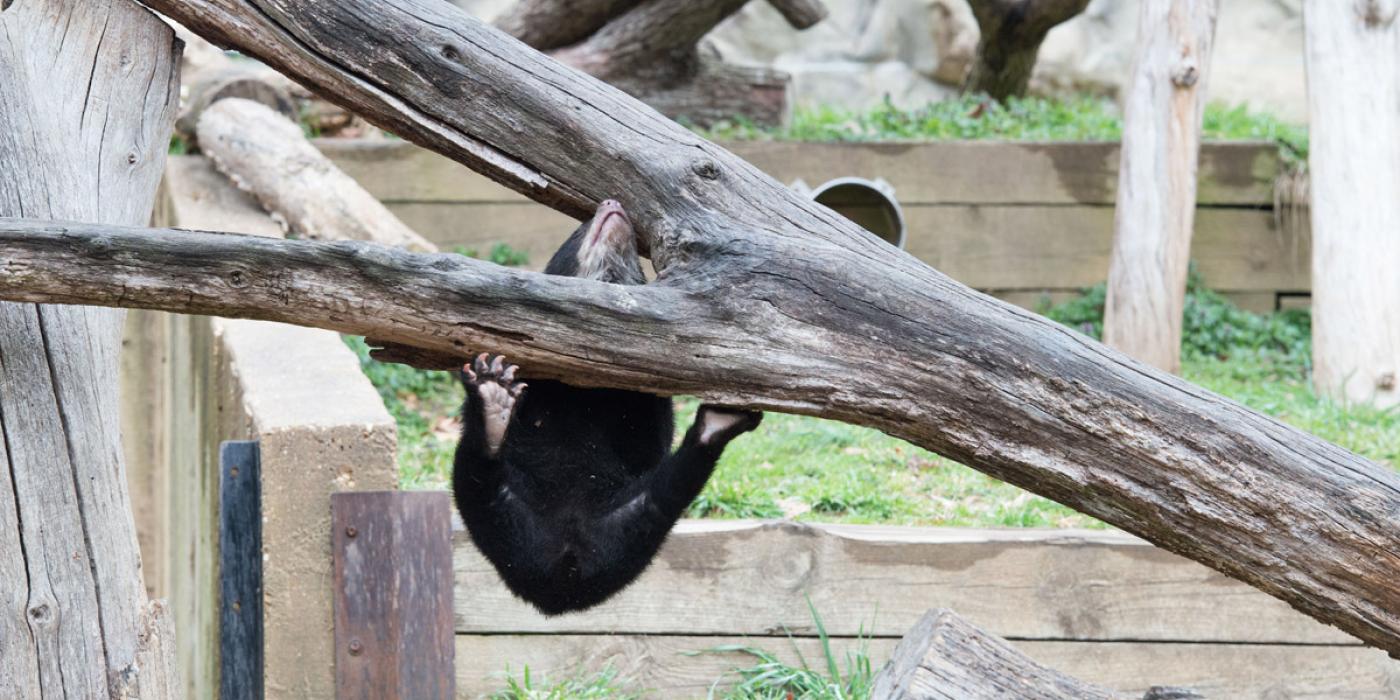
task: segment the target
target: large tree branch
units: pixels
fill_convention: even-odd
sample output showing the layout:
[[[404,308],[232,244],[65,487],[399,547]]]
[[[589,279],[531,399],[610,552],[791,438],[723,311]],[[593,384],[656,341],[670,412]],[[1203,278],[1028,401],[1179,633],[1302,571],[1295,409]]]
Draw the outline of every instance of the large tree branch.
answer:
[[[272,320],[331,328],[458,356],[485,349],[507,353],[534,374],[667,394],[694,393],[712,401],[819,415],[876,427],[1078,508],[1248,581],[1395,654],[1399,582],[1396,513],[1400,511],[1400,477],[1368,461],[1112,352],[1092,340],[956,286],[919,264],[829,249],[808,259],[792,248],[772,266],[766,247],[732,241],[704,273],[631,288],[516,271],[452,255],[417,255],[360,243],[286,242],[242,236],[7,220],[0,223],[0,299],[125,306]]]
[[[242,272],[244,293],[256,279],[280,289],[259,317],[287,316],[295,304],[322,298],[319,325],[367,331],[349,288],[374,281],[386,260],[409,260],[390,298],[371,307],[401,338],[411,331],[428,349],[485,345],[518,357],[534,371],[578,372],[588,381],[664,393],[691,392],[719,401],[811,413],[879,428],[1081,510],[1261,588],[1312,615],[1400,656],[1400,475],[1138,362],[1050,322],[967,289],[626,96],[541,55],[450,6],[434,0],[147,0],[152,5],[209,38],[238,47],[372,120],[566,211],[581,213],[594,201],[619,196],[649,239],[660,280],[649,288],[615,289],[515,272],[463,273],[465,262],[378,252],[348,244],[320,244],[342,253],[347,279],[269,275],[271,253]],[[49,234],[39,240],[97,252],[92,267],[113,287],[129,264],[146,275],[129,237]],[[203,300],[198,269],[220,270],[211,259],[179,274],[126,279],[127,293],[106,302],[138,305],[139,280]],[[4,296],[29,298],[23,290],[51,283],[34,274],[14,283],[15,261],[30,244],[3,236]],[[19,266],[34,268],[57,251],[39,249]],[[414,310],[433,298],[444,314]],[[283,243],[288,256],[311,243]],[[65,280],[72,298],[82,276]]]

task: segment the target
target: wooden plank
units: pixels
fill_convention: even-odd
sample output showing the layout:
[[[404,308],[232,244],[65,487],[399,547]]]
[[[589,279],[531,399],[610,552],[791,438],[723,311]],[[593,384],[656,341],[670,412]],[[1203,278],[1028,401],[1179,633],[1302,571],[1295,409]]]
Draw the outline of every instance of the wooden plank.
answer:
[[[987,290],[1070,289],[1095,284],[1106,279],[1112,238],[1113,209],[1105,207],[980,207],[912,207],[904,209],[909,228],[906,250],[946,274],[974,288]],[[1223,291],[1306,291],[1310,284],[1308,241],[1276,228],[1270,211],[1245,209],[1202,209],[1197,212],[1191,255],[1210,287]]]
[[[264,693],[262,586],[262,525],[260,457],[258,441],[225,441],[220,450],[219,533],[220,598],[220,700],[262,700]]]
[[[1017,206],[906,206],[906,251],[967,285],[996,294],[1014,291],[1073,290],[1106,280],[1111,249],[1113,209],[1105,207]],[[1223,292],[1252,292],[1307,291],[1310,287],[1310,248],[1307,236],[1276,228],[1271,211],[1261,209],[1210,208],[1197,211],[1191,255],[1211,287]],[[446,250],[458,245],[473,247],[484,255],[494,243],[504,241],[529,253],[531,266],[539,269],[576,224],[561,214],[528,203],[462,204],[402,203],[389,206],[405,222]]]
[[[906,205],[949,203],[1007,204],[1112,204],[1117,186],[1117,143],[932,142],[928,143],[819,143],[746,141],[720,144],[785,184],[801,177],[811,186],[840,176],[883,178],[894,187],[899,201]],[[402,141],[371,142],[321,138],[314,143],[338,165],[384,202],[526,202],[524,198],[442,157]],[[1273,180],[1281,169],[1275,144],[1263,142],[1206,143],[1201,150],[1199,204],[1272,206]]]
[[[1226,642],[1355,643],[1350,637],[1290,609],[1287,605],[1216,572],[1116,531],[1066,530],[994,530],[818,525],[778,522],[682,520],[642,579],[608,602],[585,613],[546,618],[512,596],[462,531],[454,536],[456,630],[460,633],[535,633],[780,634],[784,630],[813,634],[809,598],[833,634],[853,636],[863,632],[900,637],[931,607],[948,607],[998,636],[1027,639],[1209,641]]]
[[[454,693],[454,649],[451,606],[451,504],[448,492],[341,492],[332,495],[335,588],[336,696],[342,700],[380,698],[449,699]]]
[[[1277,700],[1283,698],[1314,698],[1332,700],[1393,700],[1400,685],[1400,664],[1380,651],[1361,647],[1121,642],[1088,643],[1011,640],[1012,645],[1036,661],[1083,680],[1139,697],[1151,686],[1166,685],[1190,688],[1209,698],[1237,700]],[[825,668],[820,640],[810,637],[668,636],[618,635],[503,635],[497,636],[457,635],[457,676],[458,698],[479,698],[502,688],[507,671],[518,677],[526,665],[534,679],[575,677],[610,665],[649,697],[666,698],[704,697],[715,682],[733,683],[732,669],[753,664],[752,658],[740,653],[694,654],[729,645],[757,646],[790,663],[799,663],[798,653],[812,666]],[[838,661],[864,645],[876,670],[891,656],[897,638],[862,640],[845,637],[830,640]]]

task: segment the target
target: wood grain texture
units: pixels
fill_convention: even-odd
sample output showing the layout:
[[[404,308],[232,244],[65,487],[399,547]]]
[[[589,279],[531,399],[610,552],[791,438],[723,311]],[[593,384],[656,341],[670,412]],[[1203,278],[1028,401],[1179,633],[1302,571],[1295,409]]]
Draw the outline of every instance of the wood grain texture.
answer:
[[[263,597],[261,478],[259,446],[257,441],[226,441],[220,447],[219,537],[220,630],[219,669],[220,687],[219,700],[261,700],[264,696],[264,645],[262,603]]]
[[[949,610],[941,609],[926,613],[895,648],[888,663],[876,674],[870,700],[959,700],[965,698],[1016,698],[1020,700],[1123,700],[1126,696],[1086,683],[1035,662],[1005,641],[992,636]]]
[[[0,500],[0,521],[14,526],[5,537],[18,536],[24,561],[2,573],[5,602],[0,625],[0,696],[30,698],[100,697],[173,698],[173,637],[162,609],[148,605],[123,465],[116,380],[122,313],[104,309],[0,304],[0,432],[7,447],[8,494]],[[0,177],[0,215],[74,219],[131,226],[148,222],[165,155],[178,94],[177,46],[170,29],[148,11],[126,0],[24,0],[0,12],[0,123],[0,170],[21,176]],[[14,539],[0,549],[13,551]]]
[[[443,352],[488,348],[511,356],[532,374],[669,395],[686,392],[717,403],[812,414],[874,427],[1085,512],[1247,582],[1394,655],[1400,650],[1400,475],[1210,392],[1149,368],[1052,322],[972,291],[787,188],[733,155],[607,86],[549,60],[448,4],[427,0],[355,0],[315,6],[293,0],[150,0],[150,4],[210,39],[235,45],[385,127],[460,160],[570,214],[612,195],[626,203],[659,271],[658,283],[624,288],[343,243],[280,242],[163,232],[117,236],[13,224],[35,236],[3,235],[5,296],[91,297],[115,304],[255,316],[331,327]]]
[[[451,498],[447,492],[379,492],[343,492],[332,495],[335,587],[336,697],[342,699],[412,698],[416,700],[450,700],[454,694],[454,644],[451,619],[451,577],[450,560]]]
[[[1400,686],[1400,664],[1379,651],[1355,647],[1337,647],[1119,642],[1091,643],[1010,640],[1012,645],[1036,661],[1084,680],[1132,696],[1142,696],[1150,687],[1165,685],[1192,688],[1209,698],[1236,700],[1277,700],[1284,698],[1343,700],[1394,700]],[[704,698],[717,680],[723,686],[735,682],[734,668],[752,665],[755,658],[739,652],[695,653],[733,645],[759,647],[794,665],[800,657],[818,665],[824,659],[820,640],[812,637],[660,636],[622,635],[457,635],[457,698],[482,698],[504,687],[507,671],[518,677],[527,664],[533,678],[569,678],[610,665],[638,688],[651,689],[657,698]],[[839,662],[849,653],[863,648],[877,667],[890,657],[898,638],[855,639],[844,637],[832,639],[832,649]]]
[[[1113,256],[1109,271],[1104,323],[1104,342],[1143,362],[1173,373],[1179,372],[1184,303],[1197,197],[1197,168],[1208,71],[1214,40],[1217,0],[1144,0],[1140,5],[1136,55],[1124,111],[1123,145],[1114,230]]]
[[[1120,640],[1306,644],[1347,644],[1355,641],[1238,582],[1123,533],[1081,530],[994,530],[818,525],[777,522],[682,520],[652,565],[632,587],[593,611],[555,618],[544,617],[511,595],[463,531],[454,536],[456,629],[458,633],[766,635],[815,635],[808,600],[821,612],[826,629],[837,636],[902,636],[932,606],[952,608],[992,633],[1005,638],[1100,642]]]
[[[1400,102],[1400,23],[1396,20],[1397,5],[1389,0],[1365,0],[1344,3],[1310,0],[1304,3],[1306,18],[1305,35],[1311,143],[1309,152],[1311,217],[1314,239],[1312,264],[1315,281],[1313,339],[1314,382],[1319,391],[1352,402],[1372,402],[1380,406],[1400,405],[1400,271],[1395,266],[1400,254],[1400,199],[1395,194],[1400,185],[1400,113],[1389,107]]]
[[[416,233],[311,145],[297,124],[261,103],[231,97],[208,106],[199,118],[197,130],[201,149],[236,186],[252,194],[292,237],[339,240],[366,240],[422,252],[437,252],[436,246]]]

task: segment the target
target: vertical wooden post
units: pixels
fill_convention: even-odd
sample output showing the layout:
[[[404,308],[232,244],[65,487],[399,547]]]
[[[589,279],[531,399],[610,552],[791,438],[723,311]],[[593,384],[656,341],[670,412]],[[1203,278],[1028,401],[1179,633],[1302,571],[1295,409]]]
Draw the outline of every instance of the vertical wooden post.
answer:
[[[0,698],[175,698],[171,637],[163,606],[148,602],[123,465],[118,417],[117,372],[123,313],[116,310],[0,303],[0,452]],[[0,216],[60,219],[141,226],[149,222],[178,100],[178,45],[170,28],[148,11],[129,0],[3,0],[0,9]]]
[[[1196,178],[1206,79],[1215,31],[1217,0],[1141,0],[1138,36],[1138,51],[1127,93],[1115,216],[1115,229],[1105,312],[1104,342],[1139,360],[1171,372],[1179,372],[1183,308],[1196,201]]]
[[[258,441],[225,441],[220,448],[219,527],[220,613],[220,700],[261,700],[264,696],[263,632],[262,535],[261,479],[259,445]]]
[[[453,700],[455,683],[452,595],[451,500],[447,492],[340,492],[332,495],[335,590],[336,692],[339,699],[403,698]]]
[[[1310,0],[1305,3],[1306,63],[1310,112],[1310,191],[1313,244],[1313,374],[1318,390],[1351,401],[1373,401],[1383,406],[1400,404],[1400,21],[1398,0]]]

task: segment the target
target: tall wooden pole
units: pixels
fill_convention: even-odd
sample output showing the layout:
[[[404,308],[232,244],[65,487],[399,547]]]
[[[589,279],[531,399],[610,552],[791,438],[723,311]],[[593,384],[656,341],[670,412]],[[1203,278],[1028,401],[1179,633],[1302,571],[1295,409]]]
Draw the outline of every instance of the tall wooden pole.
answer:
[[[142,583],[139,553],[122,460],[116,390],[122,311],[0,302],[0,578],[0,698],[174,698],[171,629],[160,607],[149,603]],[[148,223],[178,100],[178,46],[170,29],[148,11],[127,0],[9,0],[0,4],[0,215],[139,225]]]
[[[1145,0],[1141,1],[1137,56],[1127,92],[1114,237],[1105,314],[1105,342],[1133,357],[1170,372],[1179,372],[1183,307],[1196,200],[1196,178],[1206,79],[1213,41],[1217,0]]]
[[[1395,0],[1310,0],[1305,3],[1306,61],[1310,110],[1311,217],[1313,241],[1313,352],[1315,384],[1320,391],[1351,401],[1373,401],[1384,406],[1400,404],[1400,23],[1396,22],[1400,4]]]

